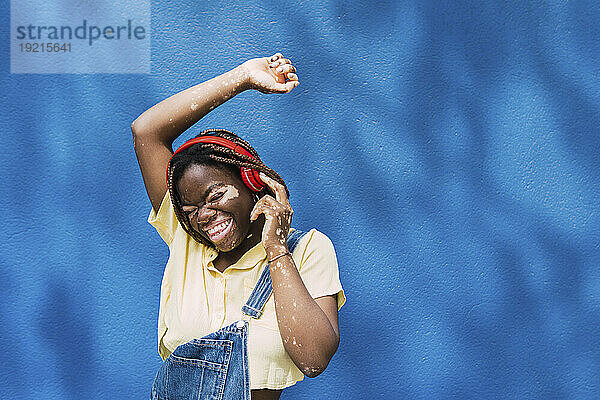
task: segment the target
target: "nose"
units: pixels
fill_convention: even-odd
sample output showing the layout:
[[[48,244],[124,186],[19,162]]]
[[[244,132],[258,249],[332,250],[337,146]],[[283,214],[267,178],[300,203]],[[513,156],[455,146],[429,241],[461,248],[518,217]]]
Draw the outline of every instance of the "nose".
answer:
[[[209,222],[214,218],[216,214],[216,210],[213,209],[206,206],[202,206],[198,211],[197,220],[199,226],[201,227],[205,224]]]

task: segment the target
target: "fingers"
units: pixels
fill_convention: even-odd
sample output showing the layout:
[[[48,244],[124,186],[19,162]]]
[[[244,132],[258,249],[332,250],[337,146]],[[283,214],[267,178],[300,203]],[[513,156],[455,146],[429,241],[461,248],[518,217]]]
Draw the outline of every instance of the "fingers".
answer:
[[[284,205],[290,205],[288,197],[284,186],[278,182],[269,177],[261,171],[259,175],[263,182],[269,186],[275,195],[278,202]]]
[[[275,68],[275,67],[287,65],[292,65],[291,60],[283,58],[279,58],[281,59],[277,59],[276,61],[270,62],[270,66]]]
[[[274,56],[269,57],[269,61],[275,61],[284,57],[283,56],[281,53],[277,53],[273,55]]]
[[[253,208],[250,214],[250,221],[254,221],[261,214],[265,214],[265,217],[270,211],[274,211],[282,205],[276,201],[272,196],[265,195],[257,202]]]
[[[269,66],[275,68],[281,65],[290,64],[291,64],[291,61],[288,59],[282,58],[278,58],[277,60],[269,62]]]
[[[269,195],[265,195],[254,206],[250,214],[250,221],[253,222],[258,218],[260,214],[264,214],[265,218],[267,222],[271,221],[277,225],[285,227],[286,231],[289,228],[293,214],[293,209],[289,205],[284,205]]]
[[[280,74],[285,74],[286,76],[290,73],[295,73],[296,71],[295,67],[293,65],[289,64],[284,64],[274,69]]]
[[[261,198],[259,201],[257,201],[252,210],[250,214],[250,220],[251,222],[257,219],[260,214],[264,212],[264,203]]]
[[[263,208],[263,204],[261,201],[262,199],[258,201],[253,208],[250,214],[250,220],[251,222],[257,219],[257,218],[260,214],[264,212]]]
[[[264,213],[269,210],[278,211],[283,211],[290,214],[293,213],[285,187],[280,183],[271,178],[260,171],[260,178],[272,191],[275,195],[275,198],[269,195],[263,196],[255,205],[250,215],[251,221],[255,220],[260,213]]]
[[[274,68],[277,73],[282,74],[294,73],[296,72],[296,68],[294,67],[289,59],[281,59],[274,62],[272,62],[268,65],[272,68]]]
[[[278,64],[274,63],[270,65],[273,65],[277,67],[272,67],[278,75],[284,75],[284,77],[288,80],[293,80],[298,81],[298,77],[295,73],[296,69],[293,65],[289,64],[283,64],[278,66],[276,65]]]
[[[285,93],[288,93],[300,84],[299,83],[297,80],[291,80],[282,85],[284,94]]]
[[[269,62],[269,67],[274,69],[278,75],[284,75],[286,80],[291,80],[296,82],[295,84],[287,85],[285,89],[288,92],[294,88],[299,84],[295,66],[292,65],[291,60],[284,58],[281,53],[276,53],[276,54],[268,58]]]
[[[285,83],[277,83],[273,84],[268,90],[261,91],[264,93],[280,93],[278,94],[288,93],[292,90],[297,86],[299,85],[299,82],[295,80],[290,80]]]

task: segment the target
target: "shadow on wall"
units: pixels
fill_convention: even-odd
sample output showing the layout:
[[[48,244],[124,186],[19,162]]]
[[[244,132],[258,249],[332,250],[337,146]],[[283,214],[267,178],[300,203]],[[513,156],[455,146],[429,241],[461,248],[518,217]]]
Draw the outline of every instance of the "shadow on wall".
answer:
[[[57,393],[66,392],[64,398],[75,399],[93,398],[95,394],[93,390],[94,386],[94,377],[99,374],[95,368],[98,364],[96,356],[102,352],[95,344],[95,334],[90,322],[91,310],[89,298],[83,294],[80,287],[75,287],[69,284],[65,280],[49,279],[46,283],[45,301],[38,311],[37,334],[41,341],[47,355],[44,363],[51,371],[45,372],[50,376],[55,375],[53,382],[60,383],[61,387],[55,389]]]
[[[287,12],[264,30],[279,29],[300,45],[290,55],[303,69],[302,100],[294,107],[303,120],[294,133],[304,130],[323,142],[299,141],[316,164],[333,161],[318,172],[325,184],[331,209],[342,210],[345,221],[326,216],[337,237],[350,239],[337,245],[348,302],[341,311],[342,344],[332,364],[336,380],[318,380],[289,389],[295,398],[312,398],[325,383],[350,398],[484,397],[505,392],[515,397],[575,397],[597,387],[600,339],[593,329],[600,319],[597,303],[599,223],[598,196],[600,137],[595,134],[600,123],[597,72],[600,36],[597,8],[592,2],[571,2],[560,5],[521,3],[509,5],[487,1],[475,7],[469,2],[377,2],[372,5],[354,1],[340,2],[325,11],[302,7]],[[19,97],[9,106],[14,132],[39,132],[44,135],[20,135],[13,141],[29,153],[13,155],[5,170],[11,184],[3,188],[15,201],[11,210],[16,221],[34,220],[7,241],[7,271],[28,267],[29,242],[61,260],[74,257],[80,266],[97,256],[114,267],[115,252],[121,262],[136,261],[138,254],[121,245],[135,240],[135,228],[149,209],[146,197],[128,203],[127,196],[135,184],[143,192],[130,137],[131,109],[140,112],[165,96],[146,94],[172,92],[182,87],[151,87],[161,77],[148,77],[140,88],[145,93],[120,96],[118,107],[104,108],[115,99],[115,88],[130,88],[139,77],[90,76],[12,77],[9,92],[37,93]],[[38,278],[50,268],[38,261],[25,289],[43,297],[24,318],[21,305],[6,320],[34,320],[24,326],[34,332],[22,342],[30,356],[43,362],[42,380],[52,380],[47,391],[75,399],[92,398],[111,374],[98,374],[97,368],[108,369],[96,337],[108,342],[115,338],[98,330],[90,314],[94,295],[107,296],[97,287],[87,291],[67,274]],[[158,60],[186,81],[198,67],[185,56],[206,48],[158,37],[158,50],[174,44],[176,64]],[[168,30],[194,30],[196,2],[176,7]],[[206,76],[221,68],[214,55],[232,57],[232,41],[216,40],[204,45],[216,50],[211,57],[201,57]],[[20,390],[29,383],[33,364],[22,357],[13,357],[8,376]],[[0,343],[12,350],[17,324],[0,325]],[[310,183],[312,170],[302,169],[305,159],[296,160],[301,180]],[[0,273],[10,299],[14,274]],[[106,112],[110,110],[115,132],[105,132]],[[106,388],[107,392],[125,393],[127,383]],[[252,37],[255,31],[231,34],[232,39]],[[219,9],[206,16],[217,26]],[[79,250],[63,258],[56,249]],[[81,245],[93,233],[98,239],[95,244]],[[225,36],[231,30],[227,24],[218,25]],[[261,103],[256,95],[244,105]],[[90,282],[105,275],[89,273]],[[73,99],[84,99],[73,111]],[[130,367],[118,366],[115,376]],[[146,275],[142,267],[131,274]],[[241,47],[253,51],[254,42]],[[55,237],[43,237],[47,228]]]
[[[335,131],[324,134],[330,159],[336,160],[331,179],[348,183],[337,205],[355,211],[348,223],[365,238],[384,245],[377,264],[372,264],[367,252],[357,254],[344,288],[356,295],[342,311],[345,342],[335,362],[360,385],[349,384],[352,393],[366,397],[378,393],[391,378],[399,396],[414,395],[424,387],[445,397],[500,393],[505,387],[514,387],[512,395],[561,396],[581,390],[575,375],[600,363],[594,344],[599,342],[589,328],[599,317],[586,293],[586,278],[596,261],[598,232],[593,232],[596,191],[589,184],[598,181],[600,137],[594,134],[600,121],[592,54],[599,54],[598,41],[590,42],[590,33],[599,35],[597,19],[579,5],[551,6],[525,3],[512,5],[509,15],[500,2],[478,5],[433,2],[413,4],[419,32],[403,33],[400,25],[380,22],[398,14],[399,8],[382,12],[378,18],[360,2],[348,3],[328,15],[327,33],[315,30],[318,21],[306,17],[287,20],[303,45],[297,58],[312,63],[311,79],[322,84],[304,105],[304,114],[336,118]],[[373,308],[365,305],[374,299],[360,296],[370,282],[374,291],[391,288],[382,283],[384,279],[396,281],[395,294],[411,306],[394,310],[384,302]],[[431,334],[441,339],[425,339],[415,333],[425,315],[433,315]],[[411,55],[393,54],[390,42],[402,46],[405,39],[417,42]],[[424,365],[415,367],[417,347],[423,344]],[[327,34],[343,38],[341,43],[322,43]],[[393,271],[394,264],[405,266],[405,276]],[[400,330],[389,329],[390,320],[399,323]],[[361,349],[385,358],[367,357]],[[379,371],[381,364],[398,367]],[[583,381],[595,379],[589,371]],[[363,273],[363,264],[373,269]]]
[[[10,399],[15,399],[22,395],[23,388],[21,385],[28,381],[29,377],[27,373],[30,367],[29,361],[25,358],[16,356],[20,349],[26,348],[27,343],[25,339],[27,328],[22,326],[22,321],[18,320],[14,314],[11,318],[4,318],[0,324],[0,346],[4,350],[0,360],[3,366],[2,371],[3,382],[0,386],[0,397]],[[11,270],[8,263],[4,258],[3,252],[0,264],[0,280],[3,284],[2,296],[0,298],[0,306],[4,314],[13,307],[19,298],[16,288],[16,281],[15,277],[6,272]]]

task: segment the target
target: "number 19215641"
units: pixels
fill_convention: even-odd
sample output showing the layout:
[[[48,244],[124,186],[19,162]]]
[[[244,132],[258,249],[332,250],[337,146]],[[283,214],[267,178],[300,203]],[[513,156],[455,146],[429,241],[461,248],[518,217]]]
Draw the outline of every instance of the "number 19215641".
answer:
[[[35,43],[26,42],[19,44],[20,51],[24,53],[71,53],[71,43],[41,43],[33,42]]]

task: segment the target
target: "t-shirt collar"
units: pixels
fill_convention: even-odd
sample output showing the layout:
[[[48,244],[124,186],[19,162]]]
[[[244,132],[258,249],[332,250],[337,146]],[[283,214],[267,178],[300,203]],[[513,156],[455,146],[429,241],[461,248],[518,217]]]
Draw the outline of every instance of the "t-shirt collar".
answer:
[[[227,268],[226,270],[239,269],[251,269],[266,259],[266,252],[261,241],[259,243],[246,252],[238,261]],[[210,270],[217,271],[218,272],[212,263],[219,253],[215,250],[211,249],[212,251],[208,254],[207,263],[207,268]]]

